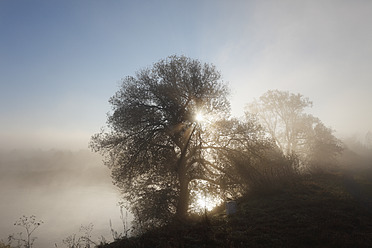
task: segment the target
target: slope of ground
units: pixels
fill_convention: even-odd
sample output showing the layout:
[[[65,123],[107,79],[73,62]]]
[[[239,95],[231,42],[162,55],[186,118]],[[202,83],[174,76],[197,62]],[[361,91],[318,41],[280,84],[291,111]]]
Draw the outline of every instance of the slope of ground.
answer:
[[[252,194],[237,200],[238,212],[232,216],[225,216],[223,206],[214,213],[186,223],[174,223],[162,228],[148,232],[139,237],[120,240],[104,246],[106,248],[131,247],[371,247],[372,241],[372,207],[370,199],[372,199],[372,173],[366,171],[348,174],[343,173],[323,174],[308,176],[289,186],[271,192]]]

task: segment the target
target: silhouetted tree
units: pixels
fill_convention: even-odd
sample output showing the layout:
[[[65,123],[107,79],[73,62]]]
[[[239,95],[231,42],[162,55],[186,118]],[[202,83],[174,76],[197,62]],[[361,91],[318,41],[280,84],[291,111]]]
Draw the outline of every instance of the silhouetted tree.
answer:
[[[213,157],[208,155],[218,140],[212,141],[212,134],[217,131],[211,127],[215,121],[228,116],[229,112],[229,103],[227,99],[228,89],[221,79],[220,74],[213,65],[205,64],[183,56],[171,56],[154,64],[152,68],[145,69],[138,71],[134,77],[126,77],[123,81],[121,88],[110,100],[113,111],[108,117],[108,123],[109,131],[104,131],[92,137],[91,147],[105,155],[105,161],[111,170],[114,182],[121,190],[125,199],[130,206],[140,226],[145,229],[148,224],[152,226],[163,223],[175,215],[182,220],[187,214],[189,203],[191,181],[200,179],[207,180],[212,180],[216,170],[212,161]],[[197,122],[196,113],[203,113],[209,116],[209,120],[203,124]]]
[[[252,112],[257,115],[260,121],[274,140],[279,148],[287,155],[291,155],[295,153],[300,157],[303,163],[310,164],[328,164],[334,160],[335,156],[341,152],[341,142],[333,135],[333,131],[329,128],[325,127],[323,123],[317,118],[304,112],[305,108],[312,106],[312,102],[307,98],[300,94],[295,94],[277,90],[270,90],[262,95],[259,99],[248,105],[248,109]]]
[[[245,121],[232,120],[226,121],[223,132],[227,138],[225,144],[227,144],[224,148],[218,150],[218,158],[215,162],[223,168],[224,172],[221,176],[221,185],[228,197],[236,197],[248,191],[257,190],[263,191],[276,186],[285,180],[292,180],[297,173],[297,169],[296,160],[288,156],[284,156],[283,152],[277,147],[274,140],[268,137],[265,130],[252,115],[246,114]]]
[[[249,110],[253,113],[257,114],[261,122],[285,154],[291,154],[297,147],[301,138],[301,134],[303,131],[300,127],[303,123],[304,116],[303,112],[306,107],[312,107],[312,102],[300,94],[296,94],[275,90],[269,90],[260,97],[259,100],[256,100],[248,106]]]
[[[323,168],[326,166],[331,166],[335,164],[337,156],[342,152],[343,148],[342,142],[333,135],[332,129],[326,127],[322,122],[318,121],[313,127],[310,131],[307,136],[308,143],[307,148],[308,146],[307,156],[308,162],[312,167]]]

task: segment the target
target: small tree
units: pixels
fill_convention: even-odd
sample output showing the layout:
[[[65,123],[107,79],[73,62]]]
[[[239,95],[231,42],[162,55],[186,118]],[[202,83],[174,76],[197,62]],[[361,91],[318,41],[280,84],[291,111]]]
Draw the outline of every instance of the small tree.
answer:
[[[304,112],[305,108],[312,106],[312,102],[307,98],[300,94],[296,94],[275,90],[270,90],[261,96],[259,99],[248,105],[248,109],[256,115],[269,134],[275,141],[278,147],[282,150],[285,155],[290,156],[294,154],[300,158],[302,165],[313,166],[317,167],[327,165],[333,162],[335,158],[341,151],[341,142],[333,135],[333,131],[325,126],[318,118]]]
[[[20,217],[19,220],[14,223],[15,226],[19,226],[26,230],[26,237],[23,237],[23,233],[22,232],[18,233],[18,237],[17,238],[14,234],[9,236],[9,241],[16,241],[18,246],[19,247],[24,246],[22,247],[28,248],[32,248],[35,240],[37,239],[37,237],[33,237],[32,235],[37,228],[44,222],[40,220],[36,220],[36,216],[32,215],[30,217],[24,216]]]
[[[312,106],[312,102],[307,98],[300,94],[296,94],[275,90],[269,90],[257,100],[250,104],[248,106],[249,111],[257,115],[262,124],[270,134],[271,136],[276,142],[279,148],[287,155],[288,155],[297,150],[303,136],[303,129],[300,129],[306,118],[308,121],[308,116],[304,115],[304,109]]]
[[[307,155],[308,161],[311,167],[319,169],[328,167],[332,166],[336,163],[336,159],[338,155],[342,152],[343,148],[342,147],[342,142],[333,135],[331,129],[326,127],[323,123],[319,121],[314,127],[308,138],[309,142]]]

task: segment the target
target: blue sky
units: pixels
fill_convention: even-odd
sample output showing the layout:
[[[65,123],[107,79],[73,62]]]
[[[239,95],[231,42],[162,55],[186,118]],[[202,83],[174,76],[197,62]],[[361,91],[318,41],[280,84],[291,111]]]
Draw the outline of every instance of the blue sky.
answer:
[[[105,123],[107,113],[110,109],[108,100],[118,88],[121,78],[133,74],[138,70],[172,54],[184,55],[215,64],[232,90],[231,102],[234,115],[241,115],[246,104],[270,89],[286,90],[307,96],[315,103],[311,112],[342,135],[372,131],[371,98],[372,80],[372,2],[361,0],[353,1],[333,0],[311,1],[100,1],[39,1],[1,0],[0,8],[0,148],[41,148],[86,149],[91,135],[99,131]]]

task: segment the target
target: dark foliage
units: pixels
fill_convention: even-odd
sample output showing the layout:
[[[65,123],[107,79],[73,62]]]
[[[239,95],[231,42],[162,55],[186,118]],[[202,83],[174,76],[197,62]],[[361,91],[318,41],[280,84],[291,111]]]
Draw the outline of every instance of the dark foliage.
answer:
[[[202,125],[198,123],[195,118],[196,114],[200,112],[213,116],[213,121],[227,116],[229,112],[229,103],[227,99],[228,90],[214,66],[206,64],[181,56],[171,56],[154,64],[152,68],[141,70],[133,77],[124,78],[121,89],[109,100],[114,110],[108,117],[109,130],[93,136],[91,147],[105,155],[106,163],[111,170],[114,182],[121,190],[126,201],[136,217],[137,227],[146,230],[151,227],[158,226],[169,221],[175,215],[180,218],[184,218],[187,213],[190,201],[190,182],[197,179],[212,180],[213,173],[210,167],[212,164],[206,154],[207,147],[211,150],[210,134],[213,130],[206,132]]]
[[[107,248],[132,247],[338,247],[370,247],[372,240],[372,202],[368,199],[372,196],[371,177],[372,173],[364,173],[363,180],[360,179],[361,174],[347,175],[339,172],[338,174],[320,174],[304,177],[296,183],[294,187],[282,187],[277,190],[273,190],[271,194],[249,194],[237,200],[238,212],[232,216],[225,216],[222,206],[206,217],[201,217],[197,220],[190,220],[187,225],[179,225],[175,223],[146,233],[139,237],[125,239],[103,246]],[[361,193],[355,195],[355,190]]]

